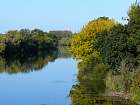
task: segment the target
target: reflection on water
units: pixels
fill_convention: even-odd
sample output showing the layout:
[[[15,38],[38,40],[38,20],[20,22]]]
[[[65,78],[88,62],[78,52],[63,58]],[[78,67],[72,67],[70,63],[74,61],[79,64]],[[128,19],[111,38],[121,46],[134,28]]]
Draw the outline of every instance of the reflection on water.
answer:
[[[1,74],[3,72],[10,73],[8,74],[23,72],[21,73],[26,73],[34,71],[40,70],[45,66],[49,63],[47,62],[52,62],[56,60],[54,59],[61,58],[67,58],[71,57],[71,54],[68,52],[66,47],[60,47],[56,48],[52,48],[44,51],[36,52],[33,54],[17,54],[7,57],[0,57],[0,70]]]
[[[97,60],[92,60],[88,62],[80,62],[78,65],[79,73],[78,71],[77,80],[78,81],[74,86],[71,85],[75,83],[76,63],[74,60],[70,59],[71,55],[67,50],[67,48],[59,47],[60,48],[55,48],[44,51],[38,52],[34,54],[17,54],[6,58],[0,57],[0,73],[1,71],[0,80],[1,89],[0,92],[0,104],[5,103],[9,103],[4,105],[8,105],[12,103],[5,100],[9,100],[13,101],[14,100],[18,103],[12,102],[14,105],[28,105],[33,105],[37,103],[41,104],[44,103],[48,105],[71,105],[69,104],[76,105],[139,105],[140,101],[140,66],[133,68],[129,69],[123,64],[120,66],[119,71],[110,70],[109,66],[102,63]],[[70,90],[70,95],[71,101],[67,97],[69,92]],[[31,75],[24,75],[20,73],[25,73]],[[22,99],[28,100],[30,103],[26,102]],[[54,97],[57,97],[55,103],[54,101]],[[41,71],[39,72],[30,73],[34,71]],[[6,75],[7,74],[15,74],[17,75]],[[64,58],[70,58],[65,60]],[[55,60],[59,58],[62,59]],[[48,65],[49,61],[51,63]],[[72,90],[71,87],[72,86]]]
[[[72,105],[139,105],[140,101],[140,68],[138,67],[132,70],[129,69],[123,65],[121,66],[121,70],[117,72],[117,71],[110,70],[108,66],[102,63],[96,63],[91,61],[89,62],[82,62],[78,64],[79,72],[77,78],[78,79],[78,83],[75,85],[73,85],[73,87],[71,90],[70,94],[72,101]]]
[[[71,58],[71,53],[67,52],[67,48],[54,48],[56,49],[51,49],[43,52],[43,51],[39,52],[36,54],[31,54],[23,55],[25,54],[19,55],[21,54],[17,55],[17,54],[10,57],[5,58],[1,58],[0,63],[0,72],[1,70],[0,77],[0,105],[70,105],[71,101],[70,97],[68,97],[70,89],[75,82],[76,80],[76,75],[75,77],[76,72],[76,68],[77,62]]]

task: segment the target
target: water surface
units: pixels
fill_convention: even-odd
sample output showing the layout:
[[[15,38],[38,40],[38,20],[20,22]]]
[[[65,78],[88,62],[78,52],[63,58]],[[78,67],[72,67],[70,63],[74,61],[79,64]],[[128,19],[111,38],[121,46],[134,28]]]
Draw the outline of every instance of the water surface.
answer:
[[[140,101],[140,67],[136,68],[133,70],[128,70],[125,66],[121,71],[108,70],[108,66],[102,63],[96,63],[92,61],[87,63],[83,62],[78,62],[72,58],[70,53],[65,49],[67,48],[60,48],[48,50],[44,52],[38,52],[38,54],[24,55],[14,55],[10,57],[4,58],[0,57],[0,105],[139,105]]]
[[[70,96],[69,98],[69,93],[73,84],[74,84],[76,80],[77,67],[77,62],[71,58],[71,54],[68,53],[65,48],[61,48],[57,49],[53,49],[53,51],[42,52],[37,55],[28,55],[24,56],[20,55],[13,55],[12,57],[6,58],[1,58],[0,61],[0,105],[70,105],[71,101]]]

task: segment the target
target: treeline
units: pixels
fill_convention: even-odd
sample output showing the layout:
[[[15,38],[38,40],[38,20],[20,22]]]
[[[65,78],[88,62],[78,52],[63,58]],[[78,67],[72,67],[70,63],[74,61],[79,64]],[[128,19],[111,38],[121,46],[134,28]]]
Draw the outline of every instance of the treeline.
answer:
[[[72,36],[72,32],[70,31],[50,31],[49,33],[53,34],[54,35],[58,38],[58,45],[61,46],[70,46]]]
[[[129,64],[128,63],[132,66],[138,65],[140,60],[140,5],[137,3],[133,4],[132,5],[128,12],[128,18],[126,18],[127,24],[123,25],[124,24],[119,23],[112,19],[110,19],[107,17],[101,17],[90,22],[78,33],[74,35],[72,39],[70,51],[73,53],[76,58],[81,59],[84,61],[88,61],[91,57],[101,59],[104,64],[108,64],[109,65],[113,68],[117,68],[123,61],[125,64]]]
[[[30,54],[35,53],[36,53],[40,50],[45,50],[51,47],[56,47],[58,43],[57,37],[54,35],[50,33],[45,32],[39,29],[30,30],[28,29],[21,29],[19,32],[18,30],[12,31],[8,31],[7,33],[3,34],[0,35],[0,55],[9,56],[10,56],[16,53],[17,54],[22,54],[26,53],[27,54],[32,53]]]

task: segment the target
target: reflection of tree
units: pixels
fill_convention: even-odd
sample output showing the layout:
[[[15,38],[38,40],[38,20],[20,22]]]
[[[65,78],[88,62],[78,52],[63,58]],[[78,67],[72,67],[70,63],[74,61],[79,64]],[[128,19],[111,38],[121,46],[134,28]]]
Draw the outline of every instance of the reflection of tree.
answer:
[[[135,102],[140,101],[140,88],[138,87],[140,76],[140,72],[138,72],[138,70],[133,71],[135,72],[128,71],[124,71],[124,73],[114,73],[115,71],[112,73],[108,66],[96,60],[91,59],[89,62],[81,62],[78,66],[79,70],[78,77],[78,83],[75,85],[73,87],[70,93],[70,94],[72,101],[72,105],[136,105],[138,104],[132,102]],[[99,63],[94,63],[97,61]]]
[[[47,62],[52,62],[57,58],[58,58],[60,54],[59,53],[58,48],[52,48],[48,49],[44,51],[42,51],[31,53],[26,52],[18,54],[17,53],[11,56],[1,57],[0,58],[0,72],[6,72],[11,74],[12,73],[16,73],[23,72],[21,73],[25,72],[24,73],[40,70],[46,65],[49,63]],[[64,57],[65,59],[66,50],[63,55],[63,50],[61,50],[61,57]],[[66,57],[68,57],[67,55]]]
[[[70,58],[72,56],[70,52],[68,51],[68,47],[66,46],[58,46],[58,58]]]
[[[44,66],[48,64],[48,62],[53,61],[57,58],[57,53],[58,53],[57,49],[51,49],[50,51],[50,49],[46,51],[41,51],[37,53],[33,54],[15,54],[15,55],[3,58],[1,56],[0,63],[1,61],[0,65],[1,64],[0,68],[0,72],[14,73],[23,72],[28,72],[39,70],[44,67]]]

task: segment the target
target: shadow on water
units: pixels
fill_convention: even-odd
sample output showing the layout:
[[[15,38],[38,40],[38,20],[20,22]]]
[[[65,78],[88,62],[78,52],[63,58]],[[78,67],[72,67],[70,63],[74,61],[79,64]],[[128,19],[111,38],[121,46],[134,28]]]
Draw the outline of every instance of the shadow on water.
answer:
[[[71,57],[71,55],[68,51],[66,47],[59,47],[57,48],[50,48],[46,50],[36,52],[32,53],[25,53],[27,52],[16,54],[18,53],[14,54],[13,54],[9,56],[5,56],[5,57],[0,56],[0,72],[3,73],[4,73],[4,72],[9,74],[22,73],[27,73],[40,70],[50,62],[54,62],[57,58],[67,58]]]
[[[106,65],[102,63],[95,63],[95,62],[91,60],[90,62],[80,62],[78,65],[79,72],[78,73],[77,79],[78,81],[76,85],[73,85],[73,86],[70,92],[70,96],[72,101],[72,105],[139,105],[140,103],[140,67],[138,67],[133,70],[128,70],[127,67],[123,67],[123,69],[117,72],[117,71],[110,70],[109,66]]]

